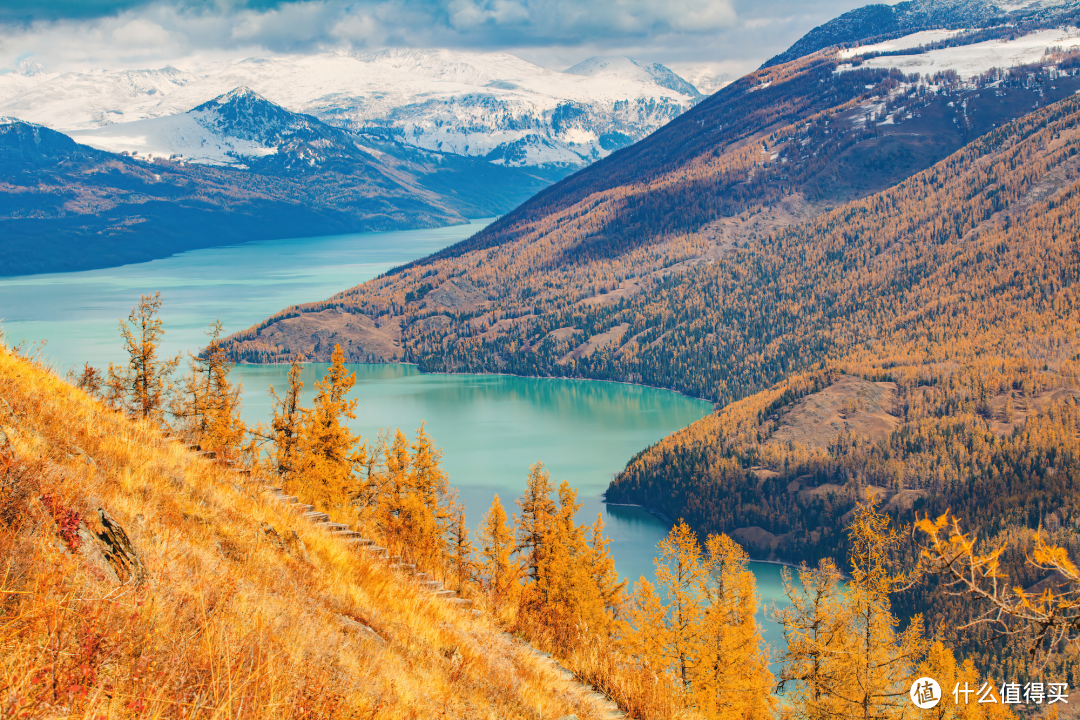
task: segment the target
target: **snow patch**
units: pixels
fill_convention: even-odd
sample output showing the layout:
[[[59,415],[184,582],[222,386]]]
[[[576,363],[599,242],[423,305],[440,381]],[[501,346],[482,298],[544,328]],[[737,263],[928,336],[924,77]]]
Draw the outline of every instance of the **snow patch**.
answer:
[[[922,31],[898,38],[870,45],[865,45],[840,51],[840,58],[846,59],[860,55],[871,53],[891,52],[901,50],[915,49],[920,46],[947,39],[966,31],[960,30],[932,30],[928,31]]]
[[[1080,48],[1080,29],[1073,28],[1042,30],[1010,40],[992,40],[965,46],[938,49],[919,54],[890,56],[872,58],[861,64],[862,68],[897,68],[906,73],[932,74],[948,70],[955,70],[961,78],[968,79],[995,68],[1007,68],[1032,63],[1042,59],[1049,48],[1056,48],[1066,51]],[[889,42],[902,43],[901,47],[912,47],[901,40]],[[851,65],[842,65],[837,70],[851,69]],[[854,53],[861,49],[856,49],[847,52]]]
[[[262,156],[277,153],[276,147],[269,147],[255,140],[231,137],[216,131],[213,126],[216,116],[206,111],[192,111],[187,113],[120,124],[93,130],[70,131],[66,133],[77,142],[99,149],[116,153],[126,153],[149,160],[156,157],[173,158],[186,162],[217,165],[241,165],[241,157]]]

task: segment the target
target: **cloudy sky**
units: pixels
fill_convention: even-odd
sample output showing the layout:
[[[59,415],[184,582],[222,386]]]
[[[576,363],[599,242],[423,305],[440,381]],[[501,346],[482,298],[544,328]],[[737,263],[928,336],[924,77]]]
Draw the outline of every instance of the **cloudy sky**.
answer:
[[[436,47],[507,51],[552,69],[563,69],[591,55],[618,54],[670,64],[711,63],[718,70],[740,75],[781,50],[811,28],[867,1],[855,0],[300,0],[0,0],[0,71],[7,71],[28,57],[54,70],[82,67],[151,67],[193,58],[212,60],[271,53],[310,52],[334,48]]]

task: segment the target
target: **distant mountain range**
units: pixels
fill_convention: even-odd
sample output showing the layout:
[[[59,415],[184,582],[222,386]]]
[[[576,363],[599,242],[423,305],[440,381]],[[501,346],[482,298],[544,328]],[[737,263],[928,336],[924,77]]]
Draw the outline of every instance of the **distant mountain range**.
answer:
[[[135,125],[131,122],[181,115],[215,97],[245,86],[287,109],[316,117],[324,123],[426,150],[482,158],[497,165],[581,167],[641,139],[697,103],[703,96],[696,88],[662,65],[640,63],[624,57],[592,58],[564,72],[554,72],[504,53],[471,53],[442,50],[391,50],[366,54],[333,53],[248,59],[234,63],[190,68],[52,73],[28,59],[14,72],[0,75],[0,113],[66,132],[103,131],[78,137],[102,149],[121,150],[137,145],[146,129],[162,152],[172,154],[183,149],[159,146],[173,132],[183,132],[186,143],[193,128],[166,130],[164,124]]]
[[[143,261],[190,249],[251,240],[448,225],[504,213],[562,175],[566,170],[497,166],[479,159],[426,151],[327,125],[313,117],[290,112],[246,88],[239,88],[179,115],[140,121],[138,134],[125,136],[131,147],[117,154],[82,144],[59,132],[14,118],[0,119],[0,236],[0,276],[86,269]],[[181,148],[183,152],[154,153],[155,143]]]

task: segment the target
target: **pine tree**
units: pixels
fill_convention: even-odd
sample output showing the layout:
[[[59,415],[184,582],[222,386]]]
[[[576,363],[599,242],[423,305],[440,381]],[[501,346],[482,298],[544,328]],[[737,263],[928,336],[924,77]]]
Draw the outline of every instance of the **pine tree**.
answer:
[[[1015,715],[1008,706],[1001,703],[978,703],[975,696],[967,696],[967,700],[958,692],[956,698],[950,697],[954,688],[958,691],[965,689],[977,690],[983,683],[970,658],[958,664],[952,651],[940,641],[934,641],[929,646],[926,658],[919,667],[917,675],[934,678],[942,689],[942,700],[933,708],[918,711],[920,718],[939,720],[1015,720]]]
[[[801,595],[788,589],[793,607],[779,616],[789,643],[782,678],[797,682],[792,702],[800,716],[816,718],[877,718],[897,716],[908,702],[906,695],[914,673],[928,646],[922,635],[922,617],[916,614],[903,632],[897,632],[898,620],[891,611],[890,594],[911,585],[914,575],[897,569],[895,557],[902,535],[889,527],[889,517],[877,512],[873,497],[857,505],[848,532],[850,544],[851,582],[838,596],[838,572],[825,562],[815,574],[799,572],[804,591]]]
[[[707,568],[703,565],[701,551],[695,533],[681,520],[658,545],[660,553],[656,560],[656,582],[659,589],[659,597],[651,584],[644,580],[640,581],[636,590],[634,624],[638,638],[635,644],[643,651],[649,664],[655,668],[674,673],[687,697],[693,692],[692,682],[700,655],[701,631],[704,613],[703,582],[707,575]]]
[[[597,598],[598,611],[589,619],[594,632],[597,636],[610,640],[619,630],[620,614],[624,605],[627,582],[620,579],[608,547],[611,541],[603,535],[604,524],[602,515],[598,513],[596,520],[589,530],[588,551],[584,560],[586,571]]]
[[[410,482],[410,492],[414,499],[416,519],[409,531],[410,542],[419,554],[434,560],[447,552],[446,534],[454,535],[454,510],[447,476],[440,466],[442,451],[434,447],[423,423],[418,429],[412,443]],[[467,534],[468,529],[461,525]]]
[[[401,430],[396,429],[392,443],[385,433],[380,435],[378,453],[384,460],[385,467],[379,482],[380,491],[377,513],[377,523],[389,542],[396,542],[404,538],[405,532],[405,519],[403,514],[413,490],[411,469],[412,461],[408,439]]]
[[[857,505],[848,533],[851,545],[850,558],[852,579],[844,596],[850,612],[851,658],[846,687],[835,692],[853,706],[846,711],[867,720],[894,712],[907,702],[905,693],[912,679],[912,672],[926,652],[926,642],[922,636],[922,617],[916,614],[902,633],[896,633],[898,620],[891,612],[890,594],[911,584],[912,575],[895,569],[894,554],[902,539],[901,533],[889,526],[889,517],[878,512],[873,497]]]
[[[535,549],[536,567],[530,583],[526,586],[521,604],[523,612],[522,623],[544,628],[548,641],[561,651],[569,648],[580,633],[583,619],[592,613],[589,606],[597,600],[586,563],[587,547],[583,529],[577,526],[575,519],[580,506],[574,489],[564,480],[558,490],[559,504],[556,512],[547,519]]]

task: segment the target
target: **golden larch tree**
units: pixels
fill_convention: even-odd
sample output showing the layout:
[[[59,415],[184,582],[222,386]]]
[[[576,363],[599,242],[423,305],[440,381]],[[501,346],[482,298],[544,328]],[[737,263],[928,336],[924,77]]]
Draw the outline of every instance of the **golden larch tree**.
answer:
[[[355,418],[355,409],[358,401],[347,397],[355,382],[355,373],[350,373],[344,366],[344,354],[336,344],[330,365],[322,380],[315,383],[315,395],[311,410],[305,414],[301,443],[302,473],[298,483],[300,494],[318,508],[333,514],[341,519],[350,520],[355,514],[353,498],[359,484],[358,471],[363,467],[366,451],[358,434],[353,433],[346,422]]]
[[[491,507],[485,515],[480,531],[483,573],[488,590],[496,607],[512,604],[516,599],[520,570],[514,556],[515,540],[513,530],[508,524],[506,512],[497,494],[493,498]]]
[[[180,362],[180,355],[167,359],[159,358],[159,348],[164,331],[159,315],[162,303],[159,291],[152,295],[142,295],[139,302],[134,306],[126,321],[120,320],[119,327],[128,357],[126,368],[110,364],[109,373],[110,400],[117,405],[123,404],[131,413],[139,417],[160,419],[165,406],[169,390],[169,378]]]

